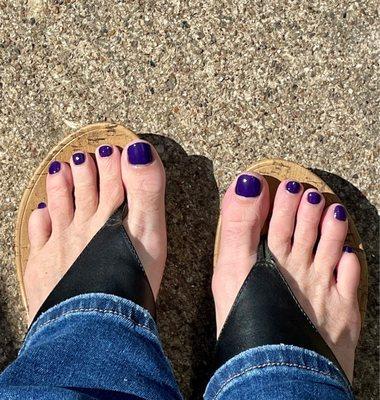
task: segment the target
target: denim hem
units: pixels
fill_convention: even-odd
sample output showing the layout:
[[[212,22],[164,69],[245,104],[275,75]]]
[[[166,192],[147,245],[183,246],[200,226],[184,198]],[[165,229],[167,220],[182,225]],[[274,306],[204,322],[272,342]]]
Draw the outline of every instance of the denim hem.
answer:
[[[207,399],[218,399],[226,388],[234,384],[234,381],[254,372],[268,368],[276,369],[281,368],[288,368],[322,376],[327,379],[345,393],[349,399],[354,399],[352,389],[350,384],[346,378],[334,364],[326,358],[315,352],[294,346],[281,344],[279,345],[267,345],[247,350],[237,355],[231,359],[216,371],[207,386],[204,397]]]
[[[6,397],[10,399],[21,399],[34,397],[43,398],[45,393],[49,393],[51,399],[78,398],[121,399],[177,400],[182,398],[171,367],[163,351],[155,323],[148,311],[128,300],[108,294],[95,293],[76,296],[60,303],[44,312],[32,325],[16,360],[0,374],[0,398]],[[23,395],[30,392],[30,396]]]
[[[156,324],[149,312],[145,309],[129,300],[109,294],[99,293],[90,293],[76,296],[62,302],[41,314],[29,329],[19,353],[20,355],[28,346],[28,344],[34,335],[49,325],[56,323],[65,318],[86,314],[96,314],[101,317],[111,316],[121,318],[125,323],[131,327],[138,327],[145,330],[159,340]]]

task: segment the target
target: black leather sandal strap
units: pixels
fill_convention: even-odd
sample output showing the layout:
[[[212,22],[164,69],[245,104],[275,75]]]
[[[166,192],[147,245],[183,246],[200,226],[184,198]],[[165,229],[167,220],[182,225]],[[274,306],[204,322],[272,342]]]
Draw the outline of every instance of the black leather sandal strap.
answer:
[[[34,319],[34,322],[41,313],[63,301],[81,294],[92,293],[102,293],[115,295],[130,300],[148,310],[154,319],[156,315],[156,309],[154,297],[143,267],[140,260],[122,223],[124,204],[115,212],[93,238],[50,294],[41,307]]]
[[[333,353],[305,312],[302,308],[277,266],[276,262],[267,245],[266,237],[262,237],[259,248],[258,260],[253,267],[241,288],[219,337],[216,347],[216,369],[236,355],[246,350],[265,345],[287,344],[296,346],[317,352],[334,363],[345,376],[343,371]]]

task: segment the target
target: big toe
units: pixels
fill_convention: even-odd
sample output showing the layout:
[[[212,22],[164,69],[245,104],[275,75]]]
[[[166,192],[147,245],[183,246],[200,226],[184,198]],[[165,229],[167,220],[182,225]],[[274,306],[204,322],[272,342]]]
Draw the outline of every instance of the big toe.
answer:
[[[257,252],[261,231],[269,211],[269,191],[267,182],[261,175],[254,173],[244,173],[237,177],[228,189],[222,202],[219,247],[214,268],[212,287],[216,306],[217,328],[218,334],[224,323],[241,286],[249,273],[257,258]]]
[[[155,149],[147,142],[139,140],[132,142],[122,153],[122,177],[128,201],[128,214],[124,222],[126,228],[143,264],[154,295],[157,296],[166,259],[166,239],[165,204],[165,172],[159,156]]]

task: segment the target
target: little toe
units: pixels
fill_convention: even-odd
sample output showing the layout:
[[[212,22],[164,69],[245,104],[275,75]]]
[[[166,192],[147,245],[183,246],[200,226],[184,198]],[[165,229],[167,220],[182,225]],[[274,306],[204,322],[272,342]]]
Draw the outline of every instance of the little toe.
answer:
[[[51,221],[49,212],[45,202],[40,202],[35,210],[31,214],[29,220],[28,228],[29,236],[29,240],[31,248],[31,251],[37,250],[43,247],[48,240],[51,234]]]
[[[302,184],[296,181],[287,180],[280,183],[277,190],[274,202],[272,215],[269,226],[268,235],[268,245],[271,251],[282,265],[291,251],[292,240],[294,232],[296,217],[300,201],[302,197],[303,189]]]
[[[69,165],[63,162],[54,161],[49,165],[48,175],[46,181],[47,198],[48,208],[51,219],[52,227],[52,231],[60,231],[70,225],[72,221],[74,213],[73,184],[73,180],[71,170]]]
[[[330,282],[332,279],[334,270],[340,260],[344,243],[346,238],[348,226],[347,213],[343,205],[339,204],[333,204],[327,208],[322,219],[321,228],[321,236],[317,248],[314,261],[314,265],[318,273],[325,278],[326,282]]]
[[[121,178],[120,151],[116,146],[106,145],[101,145],[96,151],[96,158],[99,176],[99,200],[97,214],[104,222],[115,212],[125,199],[125,194]]]
[[[337,282],[337,287],[339,292],[344,298],[348,299],[357,300],[357,291],[359,286],[360,280],[361,268],[360,263],[357,256],[354,251],[350,246],[344,246],[342,254],[340,259],[336,268],[337,272],[336,276]]]
[[[97,209],[98,203],[97,172],[95,162],[89,154],[84,152],[75,152],[70,161],[74,185],[75,209],[75,218],[81,221],[85,221],[95,213]]]
[[[314,249],[318,235],[320,222],[324,207],[325,201],[321,193],[314,189],[309,189],[304,192],[298,208],[296,219],[296,225],[293,238],[292,250],[291,251],[293,257],[298,260],[303,260],[305,264],[309,265],[312,259]]]

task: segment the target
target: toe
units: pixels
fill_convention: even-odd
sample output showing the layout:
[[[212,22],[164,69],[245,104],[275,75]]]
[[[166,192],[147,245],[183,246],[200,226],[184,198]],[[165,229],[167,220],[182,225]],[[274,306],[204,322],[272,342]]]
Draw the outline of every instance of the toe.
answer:
[[[36,209],[32,212],[30,217],[28,226],[29,234],[29,239],[31,247],[31,251],[39,249],[43,247],[48,240],[50,236],[51,232],[51,221],[49,213],[46,204],[43,202],[41,202]]]
[[[51,219],[53,231],[63,229],[68,226],[72,222],[74,211],[73,188],[73,181],[70,167],[68,164],[57,161],[54,161],[50,164],[46,184],[48,204],[48,208]]]
[[[75,205],[75,218],[81,221],[85,221],[89,218],[96,212],[98,204],[97,173],[95,163],[91,156],[84,152],[75,152],[70,161],[71,169],[73,177]]]
[[[269,210],[269,194],[268,185],[265,179],[259,174],[247,173],[243,173],[231,184],[224,196],[221,211],[220,244],[220,248],[216,268],[222,268],[223,265],[229,265],[233,264],[242,265],[241,261],[249,260],[245,277],[255,261],[261,231]]]
[[[357,292],[360,280],[360,274],[361,270],[360,263],[357,257],[352,248],[348,246],[344,246],[342,254],[337,266],[337,287],[339,292],[344,298],[349,299],[357,299]]]
[[[299,204],[302,197],[303,189],[302,185],[299,182],[286,180],[286,181],[281,182],[277,190],[274,202],[272,216],[270,222],[268,233],[268,245],[272,252],[281,264],[287,258],[291,250],[292,240],[294,231],[296,216]]]
[[[106,145],[101,145],[96,152],[96,158],[99,174],[99,201],[97,213],[100,218],[105,221],[113,214],[125,199],[125,195],[121,177],[120,152],[116,146]]]
[[[306,261],[302,264],[310,264],[313,254],[314,247],[318,236],[320,221],[323,212],[325,201],[321,193],[314,189],[309,189],[304,192],[298,208],[296,219],[296,225],[293,238],[293,242],[291,252],[296,259]]]
[[[257,259],[257,252],[261,231],[269,211],[269,190],[267,182],[261,175],[254,173],[243,173],[235,179],[226,192],[222,202],[219,248],[213,274],[212,285],[216,308],[217,334],[218,335],[241,287]]]
[[[321,228],[321,236],[317,248],[314,261],[314,265],[318,273],[325,278],[327,283],[333,279],[333,273],[342,255],[342,249],[346,238],[348,225],[347,218],[347,213],[344,207],[340,204],[333,204],[328,207],[322,219]]]
[[[144,266],[154,294],[157,295],[162,276],[166,255],[166,233],[165,210],[165,172],[161,161],[155,149],[149,143],[139,140],[132,143],[122,152],[122,177],[128,200],[128,215],[125,224]]]

